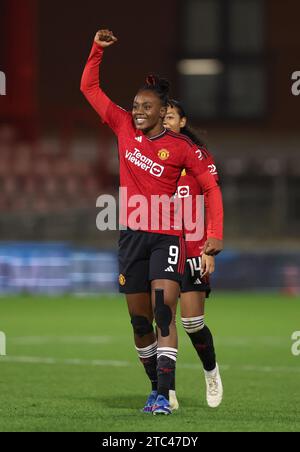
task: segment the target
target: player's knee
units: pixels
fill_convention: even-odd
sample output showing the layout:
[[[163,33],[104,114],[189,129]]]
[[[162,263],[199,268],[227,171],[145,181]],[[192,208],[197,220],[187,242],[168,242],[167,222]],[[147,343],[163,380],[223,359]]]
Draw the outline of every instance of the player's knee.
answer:
[[[153,332],[153,326],[146,317],[140,316],[132,316],[131,318],[131,322],[135,334],[140,337],[143,337]]]
[[[202,330],[205,326],[205,316],[198,316],[200,317],[183,318],[181,319],[182,321],[183,326],[186,332],[189,334],[195,333]]]
[[[170,335],[170,326],[172,323],[173,318],[172,311],[169,306],[165,304],[164,295],[164,290],[160,289],[155,289],[155,309],[154,311],[156,324],[161,331],[162,337],[166,337]]]

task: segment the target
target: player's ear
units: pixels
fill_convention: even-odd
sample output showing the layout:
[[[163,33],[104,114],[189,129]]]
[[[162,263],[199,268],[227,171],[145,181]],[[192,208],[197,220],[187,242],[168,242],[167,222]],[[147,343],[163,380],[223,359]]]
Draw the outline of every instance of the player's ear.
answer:
[[[182,117],[184,118],[181,118],[180,123],[180,128],[184,128],[186,126],[187,122],[187,118],[186,117]]]

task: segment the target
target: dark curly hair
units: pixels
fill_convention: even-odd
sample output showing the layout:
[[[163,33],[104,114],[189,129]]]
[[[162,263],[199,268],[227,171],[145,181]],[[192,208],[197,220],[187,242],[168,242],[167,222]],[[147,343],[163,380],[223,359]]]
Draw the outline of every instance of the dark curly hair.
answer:
[[[157,95],[161,101],[162,105],[166,108],[169,104],[169,103],[170,84],[168,80],[161,78],[159,76],[151,74],[147,76],[145,85],[140,88],[139,91],[151,91]]]
[[[202,147],[206,147],[205,143],[199,135],[199,133],[193,129],[193,128],[188,125],[184,126],[186,127],[181,128],[180,132],[190,138],[197,146]],[[170,99],[168,103],[168,107],[169,106],[176,109],[181,119],[182,118],[187,118],[187,116],[183,106],[182,105],[179,101],[172,99]]]

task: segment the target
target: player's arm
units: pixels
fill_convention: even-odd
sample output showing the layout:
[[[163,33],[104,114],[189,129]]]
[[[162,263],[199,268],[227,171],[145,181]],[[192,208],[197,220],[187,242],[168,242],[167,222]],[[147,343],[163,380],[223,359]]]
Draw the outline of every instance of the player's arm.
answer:
[[[82,76],[80,89],[88,101],[97,112],[104,122],[108,124],[116,133],[120,125],[128,116],[127,112],[112,102],[103,91],[100,86],[99,69],[101,65],[105,49],[117,42],[117,39],[110,30],[99,30],[95,37],[92,49],[87,62]]]
[[[205,213],[207,232],[207,240],[204,249],[204,254],[210,256],[214,256],[220,253],[223,249],[223,228],[224,216],[222,194],[219,186],[213,176],[207,170],[203,173],[195,176],[202,189],[205,201]]]
[[[212,155],[208,154],[208,158],[205,160],[208,171],[210,172],[215,179],[218,184],[219,184],[220,179],[219,176],[217,166],[216,166],[214,158],[213,159]]]
[[[214,256],[220,253],[223,249],[223,226],[224,218],[223,203],[221,191],[216,179],[210,172],[202,161],[197,156],[198,149],[191,149],[187,152],[185,165],[186,171],[196,178],[202,190],[205,200],[205,210],[207,233],[208,238],[204,248],[204,254],[211,256]]]
[[[215,270],[215,257],[207,254],[203,254],[202,257],[202,275],[204,276],[213,274]],[[213,177],[218,185],[219,185],[219,176],[216,164],[211,154],[208,153],[208,157],[205,161],[205,165],[207,168],[209,172]],[[210,203],[209,197],[205,196],[205,206],[206,212],[208,208],[209,210],[209,201]],[[210,237],[210,241],[211,243],[211,239]]]

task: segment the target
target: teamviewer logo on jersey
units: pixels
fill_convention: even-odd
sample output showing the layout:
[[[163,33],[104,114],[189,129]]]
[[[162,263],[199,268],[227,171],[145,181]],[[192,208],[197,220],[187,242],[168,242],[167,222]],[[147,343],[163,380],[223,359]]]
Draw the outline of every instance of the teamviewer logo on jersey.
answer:
[[[154,163],[153,164],[153,165],[151,169],[150,168],[150,173],[155,176],[157,177],[161,177],[162,173],[163,175],[164,167],[158,164]]]
[[[190,187],[188,186],[179,186],[178,189],[178,198],[186,198],[190,196]]]
[[[151,174],[156,177],[161,177],[164,171],[164,166],[162,166],[156,163],[150,158],[142,154],[140,150],[136,148],[135,148],[134,152],[131,152],[127,150],[125,154],[125,157],[130,163]]]

